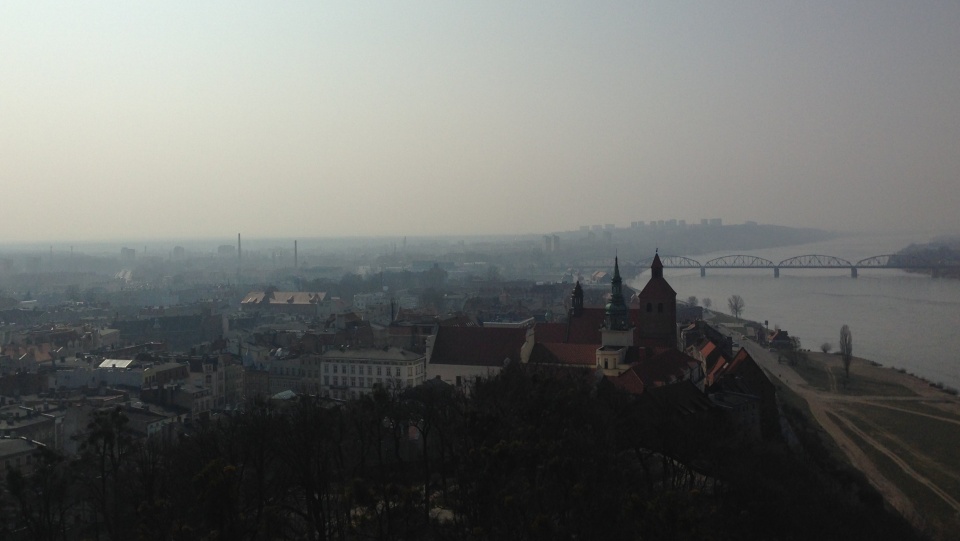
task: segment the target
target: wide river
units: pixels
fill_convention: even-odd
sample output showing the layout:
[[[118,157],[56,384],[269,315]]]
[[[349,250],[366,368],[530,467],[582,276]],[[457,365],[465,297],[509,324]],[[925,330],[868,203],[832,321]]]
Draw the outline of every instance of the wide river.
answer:
[[[938,279],[897,270],[859,269],[859,278],[851,278],[849,269],[781,269],[779,278],[774,278],[772,270],[708,270],[706,277],[700,277],[699,270],[665,269],[664,274],[681,301],[693,296],[712,299],[712,310],[728,313],[727,298],[739,294],[745,301],[744,318],[768,323],[771,329],[777,326],[800,338],[804,349],[818,350],[821,343],[828,342],[837,350],[841,325],[848,324],[852,334],[854,355],[875,361],[885,366],[901,368],[934,382],[960,390],[960,280]],[[928,242],[924,237],[887,235],[856,235],[815,243],[778,248],[689,256],[702,263],[716,257],[738,253],[757,256],[776,262],[792,257],[810,254],[831,255],[853,262],[872,256],[894,253],[913,242]],[[648,271],[628,283],[633,287],[642,287],[650,276]]]

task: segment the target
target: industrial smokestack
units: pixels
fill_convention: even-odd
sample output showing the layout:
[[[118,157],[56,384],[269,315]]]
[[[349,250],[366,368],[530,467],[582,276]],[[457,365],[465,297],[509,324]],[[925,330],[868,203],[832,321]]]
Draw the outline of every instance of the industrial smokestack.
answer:
[[[295,240],[294,243],[294,269],[298,268],[298,255],[297,244],[297,240]]]
[[[238,232],[237,252],[238,258],[237,281],[239,286],[241,276],[241,263],[242,259],[241,240],[241,236]]]

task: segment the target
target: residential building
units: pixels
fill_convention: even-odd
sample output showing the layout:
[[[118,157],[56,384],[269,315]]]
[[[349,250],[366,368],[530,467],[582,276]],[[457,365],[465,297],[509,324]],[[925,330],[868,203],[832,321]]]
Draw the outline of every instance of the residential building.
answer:
[[[337,399],[352,399],[371,392],[375,385],[397,390],[418,385],[426,380],[426,357],[422,354],[395,347],[389,347],[377,349],[344,347],[331,349],[319,354],[301,356],[301,363],[303,374],[301,389]]]

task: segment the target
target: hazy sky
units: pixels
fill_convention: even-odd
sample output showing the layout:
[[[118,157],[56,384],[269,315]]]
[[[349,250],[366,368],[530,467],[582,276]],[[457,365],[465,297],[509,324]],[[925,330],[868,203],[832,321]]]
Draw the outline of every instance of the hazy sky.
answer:
[[[803,1],[707,2],[365,2],[122,1],[52,2],[29,0],[0,2],[0,241],[65,241],[139,237],[391,235],[551,232],[587,224],[675,218],[696,221],[703,217],[849,230],[873,228],[960,232],[960,2]]]

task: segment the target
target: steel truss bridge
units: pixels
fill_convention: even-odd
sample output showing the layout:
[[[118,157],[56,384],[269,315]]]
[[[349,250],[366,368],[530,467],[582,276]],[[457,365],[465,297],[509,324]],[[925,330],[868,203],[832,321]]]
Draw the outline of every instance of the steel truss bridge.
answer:
[[[888,254],[873,256],[854,262],[834,256],[815,254],[796,256],[777,262],[751,255],[727,255],[701,262],[684,256],[664,255],[659,256],[664,268],[691,269],[699,269],[702,277],[706,276],[707,269],[772,269],[775,279],[779,277],[781,269],[849,269],[852,278],[857,278],[859,269],[897,269],[930,271],[933,277],[937,277],[945,270],[960,271],[960,261],[936,259],[932,254]],[[637,265],[643,268],[649,268],[649,262],[645,266]]]

